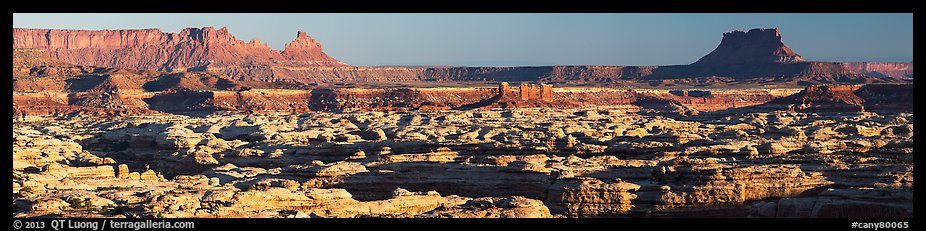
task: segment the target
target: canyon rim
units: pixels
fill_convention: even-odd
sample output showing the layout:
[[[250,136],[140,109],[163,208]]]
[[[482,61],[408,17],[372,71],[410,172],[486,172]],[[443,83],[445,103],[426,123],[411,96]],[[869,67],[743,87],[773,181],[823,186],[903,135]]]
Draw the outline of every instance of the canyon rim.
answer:
[[[302,30],[280,51],[257,39],[243,42],[225,28],[203,27],[172,33],[156,29],[89,30],[13,28],[12,86],[13,144],[13,217],[150,218],[313,218],[317,217],[464,218],[705,217],[746,218],[913,218],[913,62],[831,62],[807,60],[782,42],[788,28],[758,28],[720,34],[717,48],[687,65],[643,66],[574,65],[490,67],[466,66],[385,67],[350,65],[326,53],[321,43]]]

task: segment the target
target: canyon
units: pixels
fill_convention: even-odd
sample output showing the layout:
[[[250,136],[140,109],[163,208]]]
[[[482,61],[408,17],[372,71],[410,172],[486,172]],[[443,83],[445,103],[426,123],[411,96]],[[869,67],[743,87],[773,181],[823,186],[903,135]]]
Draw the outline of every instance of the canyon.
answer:
[[[811,113],[780,111],[714,119],[678,120],[660,116],[642,115],[618,108],[578,109],[516,108],[508,109],[278,113],[246,114],[228,112],[199,117],[173,114],[103,117],[82,115],[55,119],[31,115],[14,121],[13,162],[14,216],[109,217],[895,217],[912,217],[913,158],[912,117],[911,113]]]
[[[12,81],[13,171],[13,217],[212,218],[220,217],[275,218],[579,218],[592,217],[913,218],[913,108],[912,63],[841,63],[808,61],[783,44],[779,28],[727,32],[716,49],[691,65],[659,66],[422,67],[364,67],[347,65],[324,53],[320,44],[302,31],[280,52],[255,39],[247,43],[232,37],[227,28],[206,27],[166,33],[157,29],[92,31],[14,28]]]

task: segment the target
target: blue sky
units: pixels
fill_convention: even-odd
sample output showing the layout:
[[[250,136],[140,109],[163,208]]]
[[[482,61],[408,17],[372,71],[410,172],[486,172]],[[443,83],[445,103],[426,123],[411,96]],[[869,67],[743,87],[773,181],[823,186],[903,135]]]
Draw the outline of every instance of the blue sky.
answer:
[[[913,52],[913,14],[598,14],[96,14],[16,14],[13,18],[15,28],[98,29],[127,29],[158,28],[167,32],[178,32],[185,27],[226,26],[233,35],[244,41],[257,38],[280,50],[296,36],[296,31],[305,31],[322,44],[326,53],[349,64],[363,66],[396,65],[512,66],[585,64],[590,65],[657,65],[690,64],[718,46],[723,33],[728,31],[779,27],[786,44],[808,60],[833,61],[911,61]]]

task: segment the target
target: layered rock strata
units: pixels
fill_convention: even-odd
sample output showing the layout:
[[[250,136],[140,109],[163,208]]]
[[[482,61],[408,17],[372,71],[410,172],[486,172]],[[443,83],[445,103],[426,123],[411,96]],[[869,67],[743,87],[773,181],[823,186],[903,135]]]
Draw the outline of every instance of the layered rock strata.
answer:
[[[14,120],[13,201],[14,216],[119,217],[912,217],[912,179],[913,115],[909,113],[842,112],[824,111],[809,113],[782,111],[750,113],[736,116],[682,120],[638,114],[619,108],[552,109],[511,108],[466,110],[325,112],[181,115],[39,117],[31,116]]]
[[[888,82],[906,78],[912,74],[912,65],[881,63],[846,63],[808,62],[785,45],[778,29],[752,29],[747,32],[735,31],[724,34],[721,42],[715,50],[690,65],[659,66],[566,66],[510,67],[351,67],[325,54],[320,44],[303,32],[297,32],[296,38],[281,51],[272,50],[265,44],[256,39],[246,42],[233,37],[226,28],[186,28],[178,33],[168,33],[155,29],[129,30],[97,30],[13,29],[14,67],[28,67],[62,64],[175,72],[192,71],[227,75],[236,80],[251,81],[293,81],[303,83],[372,82],[463,81],[537,81],[559,84],[581,84],[620,85],[635,81],[705,82],[714,85],[724,85],[727,77],[736,82],[760,83],[773,80],[782,82],[849,83]],[[14,74],[22,74],[23,70],[14,68]]]

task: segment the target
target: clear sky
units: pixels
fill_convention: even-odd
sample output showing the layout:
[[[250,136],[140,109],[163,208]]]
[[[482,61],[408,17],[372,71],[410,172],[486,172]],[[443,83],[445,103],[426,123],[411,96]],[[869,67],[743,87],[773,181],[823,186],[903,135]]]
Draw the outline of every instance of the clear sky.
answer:
[[[361,66],[404,65],[506,66],[585,64],[590,65],[656,65],[689,64],[713,50],[719,43],[725,31],[780,27],[785,44],[808,60],[823,61],[912,61],[913,51],[913,14],[577,14],[265,14],[14,14],[13,27],[20,28],[88,29],[127,29],[158,28],[167,32],[178,32],[185,27],[226,26],[233,35],[246,42],[255,37],[267,43],[274,49],[281,49],[296,36],[296,31],[305,31],[322,44],[326,53],[348,64]]]

